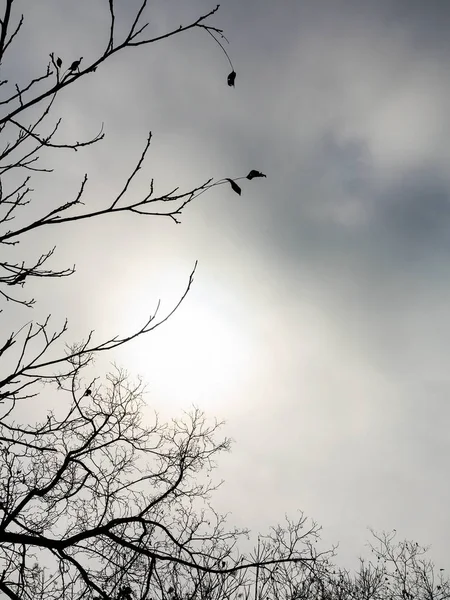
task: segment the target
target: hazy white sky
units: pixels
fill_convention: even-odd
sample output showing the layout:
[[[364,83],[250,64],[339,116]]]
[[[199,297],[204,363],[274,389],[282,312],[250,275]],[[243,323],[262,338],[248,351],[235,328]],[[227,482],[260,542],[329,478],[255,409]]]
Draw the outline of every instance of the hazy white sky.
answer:
[[[268,179],[246,182],[241,198],[224,186],[204,195],[187,209],[182,224],[124,216],[29,236],[30,248],[44,250],[57,241],[56,267],[77,262],[77,274],[70,279],[32,287],[39,304],[34,313],[69,317],[74,340],[94,327],[100,336],[130,330],[141,323],[160,297],[168,308],[183,289],[195,260],[200,260],[194,287],[180,310],[164,328],[109,357],[149,382],[149,402],[172,414],[195,403],[212,415],[228,420],[224,432],[236,439],[233,454],[222,458],[219,474],[227,481],[215,500],[219,510],[232,512],[231,521],[262,530],[299,508],[322,524],[326,543],[341,542],[343,559],[362,552],[368,525],[378,530],[396,528],[400,535],[432,546],[436,560],[448,560],[450,485],[448,477],[449,456],[450,244],[449,170],[450,96],[450,6],[440,0],[225,0],[213,23],[224,29],[237,73],[236,89],[227,88],[228,61],[207,35],[195,32],[119,56],[61,96],[58,108],[65,117],[65,132],[79,139],[96,132],[103,120],[108,141],[83,153],[58,155],[56,175],[37,179],[42,204],[74,194],[85,170],[90,174],[89,199],[97,207],[120,187],[138,157],[150,129],[154,136],[149,160],[133,193],[138,194],[152,176],[161,192],[179,185],[187,189],[210,177],[234,177],[258,168]],[[46,0],[26,6],[28,44],[7,69],[24,79],[54,51],[66,61],[92,56],[106,41],[99,33],[107,2]],[[214,6],[209,0],[158,0],[149,11],[150,29],[156,33],[197,17]],[[136,1],[123,3],[123,19],[130,18]]]

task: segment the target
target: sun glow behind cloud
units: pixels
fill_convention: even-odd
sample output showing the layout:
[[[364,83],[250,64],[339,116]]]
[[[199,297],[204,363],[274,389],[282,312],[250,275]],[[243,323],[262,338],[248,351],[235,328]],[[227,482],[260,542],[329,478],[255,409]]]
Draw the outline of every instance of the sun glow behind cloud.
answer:
[[[252,358],[256,353],[252,345],[251,332],[239,321],[244,309],[237,309],[233,298],[211,282],[201,278],[192,288],[181,305],[170,319],[144,339],[138,340],[125,350],[125,361],[132,366],[134,372],[142,375],[149,384],[149,400],[152,404],[168,406],[171,410],[176,407],[187,409],[193,404],[210,411],[220,410],[221,405],[233,396],[243,379],[252,369]],[[178,300],[182,292],[181,284],[187,277],[168,276],[158,288],[162,301],[159,314],[162,318]],[[148,298],[155,293],[155,286],[142,286],[136,294],[129,314],[145,316],[148,310]],[[130,319],[125,316],[122,326],[130,329]],[[229,302],[223,305],[223,298],[228,296]]]

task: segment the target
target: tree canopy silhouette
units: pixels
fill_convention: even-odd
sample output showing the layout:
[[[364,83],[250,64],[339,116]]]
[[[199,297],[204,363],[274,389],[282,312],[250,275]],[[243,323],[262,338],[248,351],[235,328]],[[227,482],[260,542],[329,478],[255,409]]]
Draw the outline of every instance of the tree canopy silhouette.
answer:
[[[160,316],[158,307],[137,330],[95,342],[92,331],[81,341],[70,341],[68,321],[54,328],[50,316],[38,323],[28,311],[36,303],[26,292],[32,278],[57,279],[73,275],[75,266],[55,270],[51,265],[56,247],[32,259],[23,257],[22,248],[30,233],[72,223],[81,229],[86,221],[130,212],[137,218],[165,218],[179,224],[183,211],[201,194],[230,180],[207,180],[184,192],[175,187],[167,193],[155,195],[153,179],[142,197],[134,197],[129,190],[145,161],[153,136],[149,133],[135,165],[121,188],[100,207],[91,208],[87,192],[88,173],[82,178],[77,192],[49,210],[39,197],[39,181],[33,186],[37,173],[52,177],[53,170],[39,161],[45,149],[47,166],[56,152],[75,151],[100,143],[106,137],[102,128],[91,140],[59,140],[61,118],[56,115],[55,100],[64,89],[74,89],[80,80],[92,76],[111,57],[126,50],[145,52],[151,45],[184,33],[207,32],[232,63],[223,43],[223,32],[210,22],[219,6],[157,37],[147,36],[148,0],[141,1],[129,25],[119,22],[115,0],[104,0],[106,47],[95,57],[63,61],[61,49],[50,55],[47,64],[24,84],[9,78],[0,80],[0,182],[0,291],[2,320],[0,350],[0,592],[11,599],[38,598],[165,598],[179,593],[180,585],[194,594],[219,576],[223,594],[237,590],[251,570],[263,566],[269,570],[284,562],[301,561],[311,570],[322,558],[311,543],[318,528],[301,517],[297,522],[288,522],[285,529],[268,539],[263,555],[242,554],[236,543],[245,532],[227,527],[225,520],[208,503],[216,486],[211,475],[217,455],[229,449],[230,441],[219,437],[219,422],[210,422],[197,409],[165,424],[143,404],[143,386],[116,369],[101,383],[101,377],[86,382],[85,371],[98,354],[124,345],[162,325],[179,307],[193,283],[194,265],[184,292],[171,310]],[[29,15],[18,12],[16,0],[6,0],[0,22],[0,69],[15,63],[15,55],[26,41],[22,28]],[[11,305],[25,312],[16,327],[9,315]]]

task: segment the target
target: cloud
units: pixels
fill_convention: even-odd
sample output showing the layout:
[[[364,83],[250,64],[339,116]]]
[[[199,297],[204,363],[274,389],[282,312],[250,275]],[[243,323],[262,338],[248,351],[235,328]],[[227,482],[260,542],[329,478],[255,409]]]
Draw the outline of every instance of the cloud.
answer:
[[[251,352],[251,366],[228,397],[218,384],[211,394],[229,418],[228,430],[237,440],[236,451],[221,464],[227,485],[218,502],[238,520],[258,527],[299,506],[329,527],[330,536],[348,543],[348,556],[359,551],[366,525],[382,528],[396,527],[405,535],[436,543],[436,552],[444,556],[449,525],[443,522],[450,489],[442,475],[449,450],[445,426],[448,419],[449,291],[449,88],[448,81],[450,8],[444,2],[336,0],[232,2],[224,4],[217,21],[230,39],[230,52],[237,71],[236,90],[226,86],[227,60],[207,36],[183,36],[115,61],[62,102],[69,134],[92,132],[104,118],[109,136],[100,150],[62,162],[53,192],[66,193],[87,167],[91,175],[91,203],[100,203],[122,183],[150,128],[155,133],[149,164],[134,194],[142,190],[154,174],[158,186],[193,185],[210,176],[232,177],[256,168],[268,174],[267,180],[246,182],[240,199],[225,186],[199,198],[187,213],[181,227],[131,220],[88,226],[81,244],[72,228],[54,235],[63,257],[76,255],[80,270],[70,288],[61,283],[49,302],[57,313],[72,313],[78,333],[99,322],[101,332],[132,304],[130,319],[138,318],[137,309],[164,294],[163,275],[176,276],[199,258],[197,301],[207,302],[212,288],[224,322],[243,325]],[[89,54],[101,42],[93,33],[101,14],[88,3],[48,2],[38,10],[25,60],[16,67],[26,72],[29,57],[42,61],[52,48],[68,57]],[[210,7],[200,3],[161,2],[152,13],[152,26],[158,31]],[[156,350],[147,342],[138,348],[142,365]],[[68,38],[62,24],[71,19]],[[40,35],[38,23],[49,28]],[[157,379],[157,371],[142,374]]]

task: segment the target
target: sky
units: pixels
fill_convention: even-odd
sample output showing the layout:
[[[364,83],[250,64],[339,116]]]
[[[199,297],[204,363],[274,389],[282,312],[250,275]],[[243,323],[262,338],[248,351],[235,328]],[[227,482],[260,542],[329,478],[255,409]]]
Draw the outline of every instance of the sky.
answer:
[[[162,310],[169,310],[184,289],[195,261],[199,262],[192,290],[175,316],[159,330],[98,362],[99,371],[114,360],[148,382],[148,403],[173,416],[195,404],[212,416],[227,420],[223,432],[236,440],[232,452],[220,460],[218,475],[226,480],[213,502],[219,511],[230,512],[230,522],[262,530],[300,509],[322,525],[325,544],[339,543],[343,563],[363,552],[369,526],[378,531],[396,528],[400,536],[432,546],[431,558],[448,563],[450,484],[448,478],[450,391],[448,360],[450,345],[450,211],[449,200],[450,6],[442,0],[277,0],[226,0],[210,23],[224,30],[237,77],[234,90],[225,84],[230,64],[206,32],[195,31],[117,56],[90,77],[62,93],[56,108],[64,116],[63,133],[80,139],[96,133],[103,121],[107,141],[86,151],[49,157],[57,168],[53,176],[36,176],[40,207],[74,194],[85,171],[89,172],[89,206],[102,206],[121,185],[139,157],[149,130],[154,134],[149,158],[131,197],[140,194],[153,176],[157,190],[188,189],[210,178],[237,177],[257,168],[268,177],[244,182],[240,198],[227,185],[213,189],[187,208],[180,226],[163,219],[141,219],[127,215],[30,235],[23,252],[59,246],[54,266],[78,265],[73,278],[29,286],[37,300],[36,318],[51,312],[56,321],[68,315],[74,340],[95,329],[98,337],[134,330],[162,298]],[[105,45],[107,2],[44,0],[26,8],[26,41],[7,68],[23,81],[54,51],[66,61],[93,56]],[[149,4],[149,29],[156,34],[198,17],[215,6],[208,0],[159,0]],[[118,21],[130,20],[136,1],[124,2]]]

